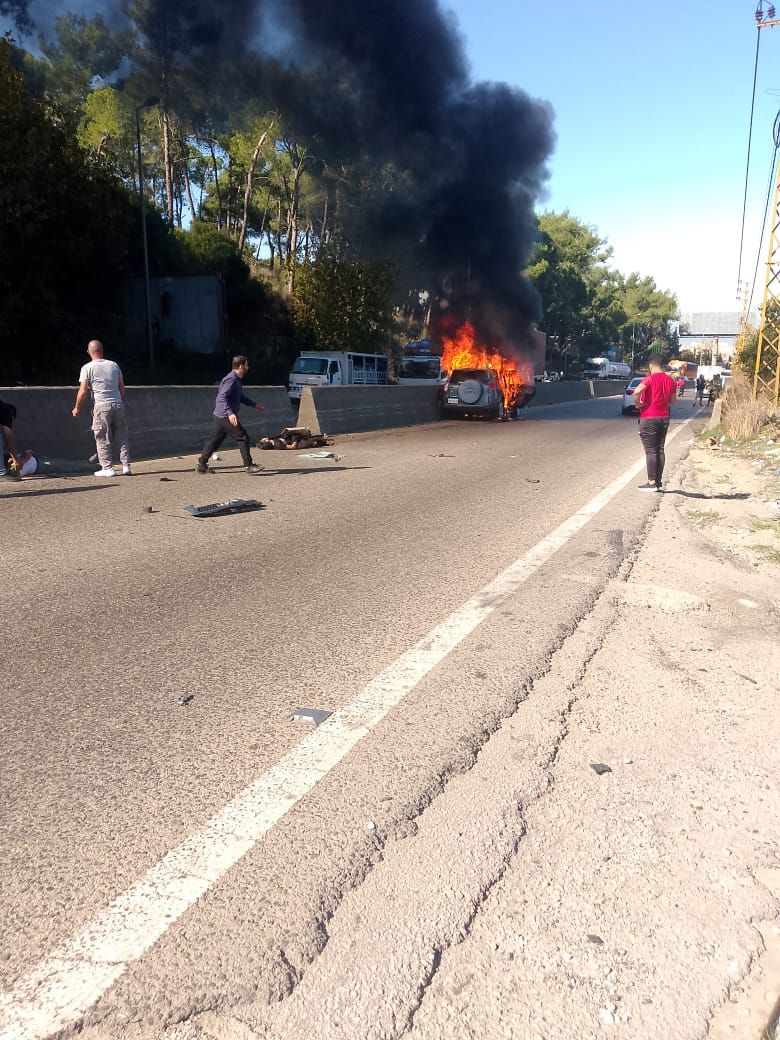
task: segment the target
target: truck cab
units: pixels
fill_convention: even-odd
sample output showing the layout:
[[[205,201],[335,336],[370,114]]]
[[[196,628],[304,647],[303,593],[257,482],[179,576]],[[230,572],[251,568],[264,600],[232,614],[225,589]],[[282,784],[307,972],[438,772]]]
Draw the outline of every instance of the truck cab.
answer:
[[[376,385],[388,383],[388,360],[385,355],[365,354],[354,352],[324,351],[304,351],[294,362],[288,377],[288,394],[292,400],[300,400],[302,389],[306,386]]]

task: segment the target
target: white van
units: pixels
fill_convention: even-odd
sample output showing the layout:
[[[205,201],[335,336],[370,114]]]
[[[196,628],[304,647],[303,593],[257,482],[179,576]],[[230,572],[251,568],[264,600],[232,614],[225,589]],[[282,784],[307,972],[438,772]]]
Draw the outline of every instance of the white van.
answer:
[[[304,351],[295,361],[288,377],[288,394],[292,400],[300,400],[302,388],[306,386],[345,385],[375,385],[388,383],[388,358],[381,354],[367,354],[351,352],[311,351]]]

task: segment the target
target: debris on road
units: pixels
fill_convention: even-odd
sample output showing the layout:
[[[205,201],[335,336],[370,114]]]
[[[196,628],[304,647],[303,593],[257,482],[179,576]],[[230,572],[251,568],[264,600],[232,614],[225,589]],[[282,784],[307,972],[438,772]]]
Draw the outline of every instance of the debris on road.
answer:
[[[612,772],[612,770],[607,764],[601,763],[590,763],[591,768],[598,774],[596,775],[601,775]]]
[[[366,820],[364,824],[364,830],[371,832],[376,829],[376,825],[374,821],[370,820]]]
[[[456,456],[443,453],[438,453],[436,454],[429,454],[428,458],[429,457],[436,458],[455,458]]]
[[[184,694],[177,697],[177,703],[182,706],[189,704],[194,698],[194,694]]]
[[[325,447],[335,442],[325,434],[314,434],[309,427],[290,427],[282,430],[278,435],[271,437],[261,437],[256,446],[262,450],[297,450],[302,448]]]
[[[162,482],[173,482],[171,477],[163,476],[159,478],[161,483]]]
[[[191,505],[184,507],[184,511],[193,518],[207,518],[259,510],[265,508],[260,501],[252,499],[245,500],[241,499],[235,499],[201,506]]]
[[[341,456],[333,452],[327,451],[320,451],[318,452],[303,453],[296,456],[299,458],[320,460],[323,459],[331,459],[338,462],[341,458]]]
[[[527,483],[538,484],[540,483],[540,479],[532,478],[525,478]]]
[[[290,721],[300,722],[302,721],[314,723],[315,729],[333,713],[327,710],[311,708],[299,708],[295,709]]]
[[[597,934],[593,933],[589,933],[587,936],[588,941],[594,944],[599,945],[604,945],[604,940]]]

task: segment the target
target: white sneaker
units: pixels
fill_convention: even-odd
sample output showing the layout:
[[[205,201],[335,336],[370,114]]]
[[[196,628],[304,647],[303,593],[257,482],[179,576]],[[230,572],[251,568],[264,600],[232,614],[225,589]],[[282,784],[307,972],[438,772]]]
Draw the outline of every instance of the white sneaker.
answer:
[[[116,477],[116,470],[112,467],[108,468],[102,469],[95,471],[94,475],[98,477]]]
[[[127,465],[123,465],[123,475],[126,476],[131,476],[132,474],[132,470],[130,465],[129,464]]]

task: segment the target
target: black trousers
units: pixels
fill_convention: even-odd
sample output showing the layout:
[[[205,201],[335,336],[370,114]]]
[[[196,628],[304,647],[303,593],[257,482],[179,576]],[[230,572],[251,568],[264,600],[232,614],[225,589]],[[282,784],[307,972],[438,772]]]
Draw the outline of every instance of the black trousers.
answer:
[[[665,463],[665,442],[669,425],[669,418],[639,418],[639,436],[645,451],[648,482],[653,483],[660,486]]]
[[[252,459],[249,446],[249,434],[240,422],[235,427],[230,423],[228,418],[219,418],[215,416],[213,429],[211,434],[205,443],[198,462],[206,465],[212,454],[218,450],[228,435],[237,442],[244,466],[252,465]]]

